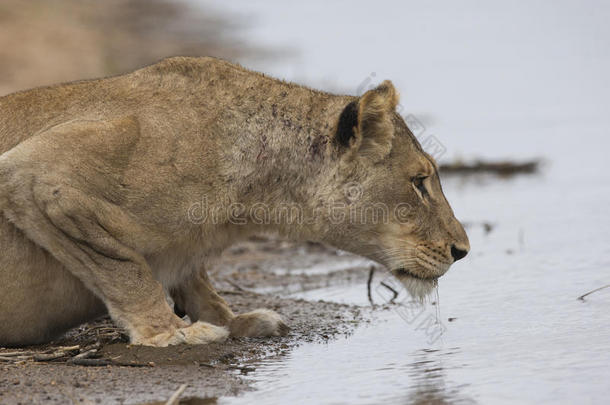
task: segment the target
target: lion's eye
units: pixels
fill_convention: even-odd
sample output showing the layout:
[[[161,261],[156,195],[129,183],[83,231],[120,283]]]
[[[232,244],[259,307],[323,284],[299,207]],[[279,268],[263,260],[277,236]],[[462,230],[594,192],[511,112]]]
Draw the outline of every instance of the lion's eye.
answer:
[[[413,183],[414,185],[421,194],[424,195],[428,192],[427,191],[424,184],[424,180],[428,177],[426,176],[418,176],[413,179]]]

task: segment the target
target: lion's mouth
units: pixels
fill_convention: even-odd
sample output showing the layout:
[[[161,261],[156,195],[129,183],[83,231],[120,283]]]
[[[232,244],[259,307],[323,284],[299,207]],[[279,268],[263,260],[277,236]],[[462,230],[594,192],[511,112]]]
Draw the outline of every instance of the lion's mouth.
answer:
[[[430,276],[428,277],[416,274],[403,267],[395,269],[394,268],[393,273],[398,277],[409,277],[414,278],[419,280],[434,281],[438,280],[439,277],[435,276]]]
[[[415,273],[406,268],[402,267],[393,270],[392,273],[406,289],[411,297],[422,302],[423,302],[425,298],[431,294],[438,285],[438,277],[433,276],[429,277],[423,276]]]

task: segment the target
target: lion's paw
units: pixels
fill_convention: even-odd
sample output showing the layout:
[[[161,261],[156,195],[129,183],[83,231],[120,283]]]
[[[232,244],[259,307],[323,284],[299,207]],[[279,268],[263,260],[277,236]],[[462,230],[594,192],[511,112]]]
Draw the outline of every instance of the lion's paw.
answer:
[[[206,344],[225,341],[229,335],[229,331],[225,328],[204,322],[196,322],[188,326],[176,329],[172,332],[165,332],[154,336],[148,339],[139,339],[131,343],[157,347],[166,347],[171,345],[184,344]]]
[[[280,336],[286,335],[289,331],[289,327],[284,322],[279,314],[271,310],[265,309],[258,309],[250,312],[238,315],[230,322],[229,329],[232,336],[253,337]]]
[[[225,341],[229,335],[229,332],[226,328],[218,326],[205,322],[198,321],[187,327],[183,328],[177,330],[178,335],[181,336],[181,343],[192,344],[207,344]]]

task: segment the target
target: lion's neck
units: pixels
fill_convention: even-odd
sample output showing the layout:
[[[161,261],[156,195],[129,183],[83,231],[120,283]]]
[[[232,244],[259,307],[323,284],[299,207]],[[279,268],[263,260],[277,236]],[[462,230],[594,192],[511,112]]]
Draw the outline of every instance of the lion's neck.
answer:
[[[320,94],[305,94],[302,99],[289,104],[265,103],[257,114],[244,121],[242,131],[233,146],[231,165],[235,174],[235,188],[238,200],[249,215],[249,221],[258,221],[263,229],[272,230],[292,239],[311,239],[316,219],[315,210],[337,174],[337,145],[334,139],[338,117],[348,101],[345,97],[331,96],[314,97]]]

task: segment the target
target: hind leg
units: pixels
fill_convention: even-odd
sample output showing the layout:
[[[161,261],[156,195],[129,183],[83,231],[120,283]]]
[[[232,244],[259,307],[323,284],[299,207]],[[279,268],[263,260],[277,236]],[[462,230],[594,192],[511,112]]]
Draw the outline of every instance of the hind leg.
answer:
[[[71,328],[105,313],[106,309],[102,302],[60,263],[32,241],[0,215],[0,244],[2,251],[0,258],[0,346],[14,346],[38,344],[52,339]]]
[[[172,291],[172,297],[178,307],[185,311],[191,320],[195,321],[200,320],[223,326],[227,326],[232,336],[278,336],[285,335],[289,330],[279,314],[271,310],[265,309],[258,309],[247,313],[236,315],[232,312],[225,300],[220,296],[212,285],[205,269],[202,268],[197,274],[177,288]]]

